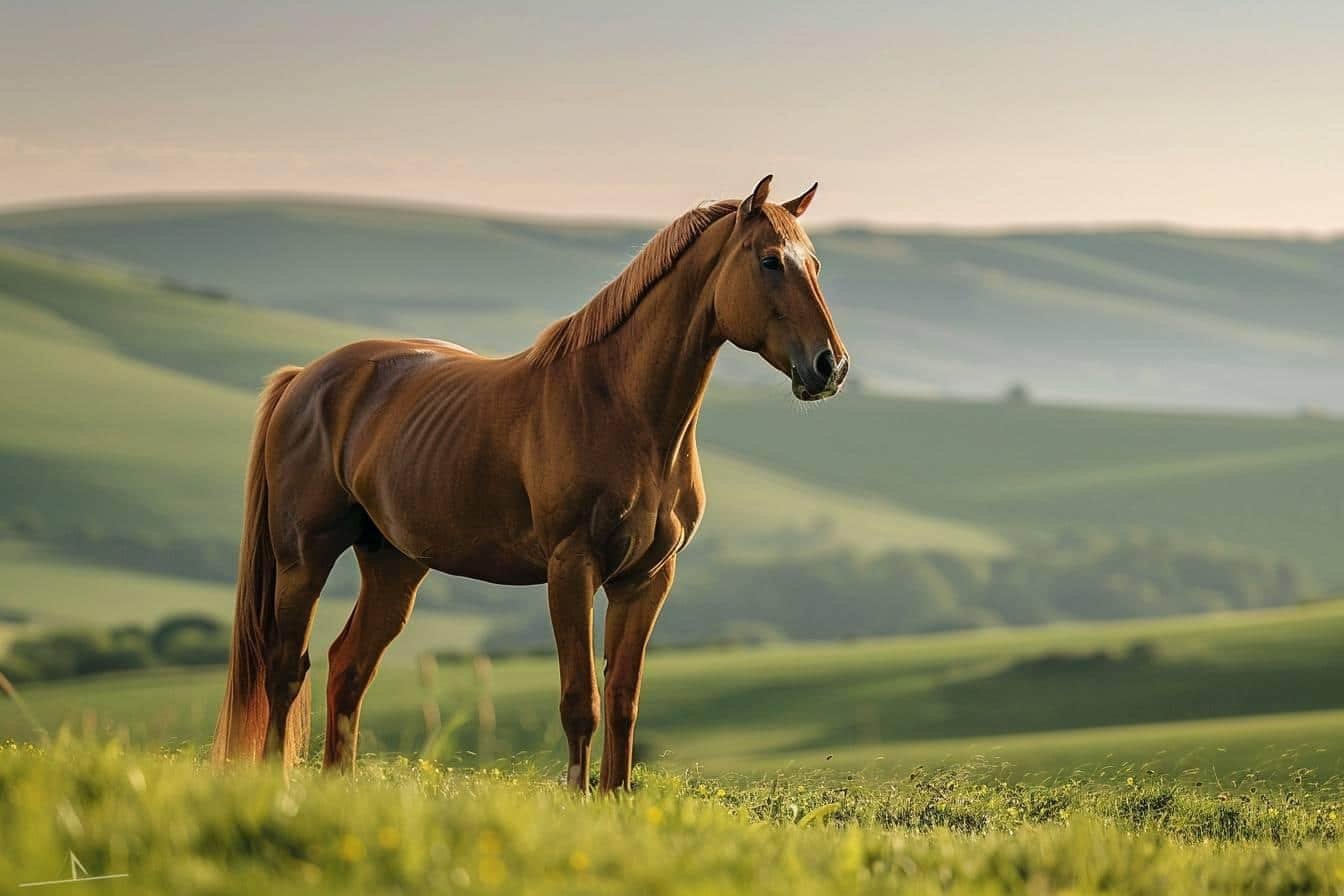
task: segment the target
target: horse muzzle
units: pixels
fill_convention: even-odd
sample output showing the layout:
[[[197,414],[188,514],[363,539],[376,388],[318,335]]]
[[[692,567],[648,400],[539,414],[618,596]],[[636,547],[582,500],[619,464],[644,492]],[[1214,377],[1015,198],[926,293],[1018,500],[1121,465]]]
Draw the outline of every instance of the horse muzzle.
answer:
[[[827,348],[819,352],[809,361],[800,364],[796,362],[791,365],[792,390],[795,397],[803,401],[815,401],[832,397],[840,391],[849,369],[849,360],[847,356],[836,358],[831,349]]]

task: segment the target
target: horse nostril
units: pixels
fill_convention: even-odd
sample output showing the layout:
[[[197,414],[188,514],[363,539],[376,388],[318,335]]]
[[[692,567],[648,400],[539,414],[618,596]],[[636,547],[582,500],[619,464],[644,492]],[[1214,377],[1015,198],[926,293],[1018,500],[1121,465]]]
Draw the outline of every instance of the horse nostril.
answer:
[[[829,382],[835,369],[835,358],[833,352],[828,348],[819,353],[814,360],[814,367],[817,373],[824,381]]]

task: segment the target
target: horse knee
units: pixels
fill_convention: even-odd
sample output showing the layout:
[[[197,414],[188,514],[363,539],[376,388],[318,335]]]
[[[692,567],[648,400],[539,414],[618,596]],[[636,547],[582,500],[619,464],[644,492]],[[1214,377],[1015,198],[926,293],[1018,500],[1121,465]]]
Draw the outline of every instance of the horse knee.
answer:
[[[622,735],[627,735],[634,730],[637,719],[638,709],[636,692],[631,688],[618,686],[609,688],[608,692],[607,723],[613,734]]]
[[[333,706],[339,709],[351,707],[359,702],[373,677],[356,662],[347,662],[342,666],[333,662],[328,686]]]
[[[599,716],[599,710],[595,694],[584,691],[563,694],[560,706],[561,724],[569,737],[591,737],[596,729]]]
[[[306,651],[295,657],[287,656],[283,651],[272,658],[268,666],[267,680],[268,684],[268,696],[273,704],[288,705],[297,697],[311,667],[310,656]]]

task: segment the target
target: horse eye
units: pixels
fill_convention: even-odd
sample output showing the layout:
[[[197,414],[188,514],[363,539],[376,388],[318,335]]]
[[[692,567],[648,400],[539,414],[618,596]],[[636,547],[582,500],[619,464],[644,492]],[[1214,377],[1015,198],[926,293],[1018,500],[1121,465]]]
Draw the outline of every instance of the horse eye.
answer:
[[[765,269],[775,271],[782,269],[782,261],[778,256],[772,255],[768,255],[761,258],[761,266]]]

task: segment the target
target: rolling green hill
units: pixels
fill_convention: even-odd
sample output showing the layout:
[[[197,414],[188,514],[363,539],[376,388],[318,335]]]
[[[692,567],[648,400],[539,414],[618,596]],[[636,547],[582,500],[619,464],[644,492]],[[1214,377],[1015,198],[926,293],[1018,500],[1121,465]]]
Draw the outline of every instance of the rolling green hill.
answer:
[[[1147,529],[1218,538],[1234,545],[1256,545],[1302,562],[1331,585],[1344,585],[1344,551],[1339,550],[1344,511],[1344,425],[1332,420],[1092,410],[1068,407],[896,399],[861,394],[845,395],[799,420],[752,395],[724,389],[708,404],[700,430],[702,442],[765,466],[790,470],[854,495],[890,494],[912,508],[980,525],[1021,540],[1053,532]]]
[[[817,645],[786,644],[763,648],[654,651],[649,662],[640,713],[641,751],[646,760],[669,769],[762,773],[781,768],[889,773],[953,763],[1012,764],[1012,774],[1094,772],[1135,762],[1177,775],[1193,767],[1208,775],[1258,769],[1276,778],[1306,767],[1322,780],[1344,774],[1344,677],[1336,658],[1344,633],[1344,603],[1336,601],[1300,608],[1136,622],[1077,624]],[[85,726],[84,709],[93,710],[95,735],[124,728],[137,743],[205,742],[222,685],[222,669],[133,673],[23,688],[28,703],[47,728]],[[409,665],[392,664],[375,681],[364,710],[365,749],[418,752],[427,744],[422,704],[433,699],[455,731],[439,748],[448,754],[480,748],[474,708],[482,690],[470,662],[442,662],[430,689]],[[498,719],[493,756],[539,751],[544,762],[564,743],[555,709],[558,684],[552,656],[496,660],[489,688]],[[0,738],[32,738],[32,730],[15,708],[0,702]],[[318,694],[326,670],[317,668]]]
[[[1202,234],[1157,230],[1065,230],[993,233],[891,231],[839,228],[813,234],[826,266],[823,281],[854,358],[856,375],[871,385],[941,394],[993,395],[1016,381],[1055,401],[1282,411],[1309,405],[1344,410],[1344,241]],[[651,230],[648,225],[521,221],[451,210],[288,198],[125,201],[0,213],[0,239],[116,259],[189,282],[222,288],[247,301],[405,332],[443,337],[491,351],[516,351],[546,322],[580,305],[624,265]],[[728,360],[729,373],[740,378],[766,377],[757,363]]]
[[[104,529],[141,530],[156,536],[237,540],[241,477],[256,387],[263,372],[289,360],[305,361],[358,335],[355,329],[165,290],[123,271],[69,262],[0,246],[0,363],[9,386],[0,395],[0,410],[8,424],[0,434],[2,517],[44,530],[83,525]]]

